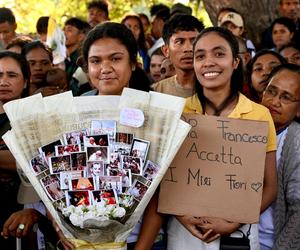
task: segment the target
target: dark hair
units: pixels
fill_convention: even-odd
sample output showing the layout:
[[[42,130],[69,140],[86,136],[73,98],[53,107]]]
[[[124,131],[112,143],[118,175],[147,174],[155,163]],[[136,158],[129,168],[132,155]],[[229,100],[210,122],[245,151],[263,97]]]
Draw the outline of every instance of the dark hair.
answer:
[[[282,5],[283,4],[283,0],[279,0],[279,4]],[[299,4],[300,2],[299,0],[298,0]]]
[[[200,33],[204,28],[204,27],[203,23],[193,16],[189,15],[186,15],[178,14],[176,15],[175,15],[166,22],[163,28],[163,32],[162,36],[165,43],[166,44],[168,44],[170,39],[172,35],[179,31],[192,31],[196,30]]]
[[[108,18],[109,14],[108,7],[108,5],[106,1],[93,1],[87,4],[87,9],[90,10],[92,8],[96,8],[104,12],[107,18]]]
[[[249,90],[251,95],[251,98],[255,101],[259,101],[259,98],[256,90],[253,88],[252,83],[251,77],[253,69],[254,64],[257,60],[260,57],[267,54],[270,54],[277,58],[280,62],[282,64],[288,63],[287,62],[283,56],[282,56],[278,53],[272,50],[263,49],[255,54],[255,55],[247,65],[248,79]]]
[[[152,57],[153,56],[155,55],[164,56],[163,52],[162,51],[160,46],[159,48],[158,48],[155,50],[154,51],[151,55],[151,59]]]
[[[285,63],[280,65],[279,65],[272,69],[272,70],[269,76],[268,77],[267,82],[271,82],[269,81],[277,74],[283,70],[287,70],[291,71],[295,73],[298,73],[300,76],[300,66],[295,64]],[[300,86],[300,83],[299,84]]]
[[[32,50],[38,48],[40,48],[46,51],[48,55],[51,62],[51,64],[53,60],[53,56],[52,51],[47,45],[40,41],[34,41],[25,45],[22,49],[22,56],[23,54],[26,59],[26,55]]]
[[[233,59],[239,58],[239,50],[238,43],[234,35],[228,30],[224,28],[220,27],[209,27],[200,32],[200,33],[197,37],[194,42],[194,46],[193,51],[197,43],[202,37],[210,33],[215,33],[221,37],[226,40],[230,47],[232,53]],[[237,68],[233,72],[231,77],[230,88],[230,93],[229,97],[225,100],[219,109],[220,113],[225,106],[226,108],[225,103],[227,105],[229,101],[236,97],[242,89],[243,79],[243,68],[242,61],[240,60]],[[204,108],[206,103],[212,103],[204,95],[202,86],[200,82],[196,82],[195,89],[203,108],[203,112],[205,112]],[[214,115],[219,115],[218,110],[215,111],[218,112]]]
[[[148,25],[150,25],[150,23],[149,19],[147,15],[143,13],[139,13],[138,16],[139,14],[140,19],[145,18],[147,21]]]
[[[159,11],[164,10],[166,11],[170,11],[169,7],[163,4],[154,4],[156,5],[152,5],[150,9],[150,13],[151,17],[155,16]]]
[[[36,24],[36,29],[38,34],[47,34],[48,24],[49,20],[49,16],[41,16],[38,20]]]
[[[293,48],[299,51],[300,51],[300,45],[296,43],[290,42],[292,43],[289,43],[283,46],[279,49],[279,53],[280,53],[285,49],[289,48]]]
[[[15,16],[14,15],[10,8],[1,7],[3,8],[0,8],[0,23],[8,22],[10,24],[16,24]]]
[[[81,20],[81,19],[74,17],[69,19],[65,22],[65,26],[68,25],[73,26],[78,29],[81,33],[86,34],[88,33],[91,28],[91,26],[86,22]]]
[[[136,64],[137,62],[137,44],[133,35],[131,31],[122,24],[118,23],[110,22],[106,22],[101,24],[94,27],[88,34],[83,44],[82,51],[83,57],[86,65],[88,62],[88,55],[90,48],[94,42],[100,39],[106,38],[110,38],[118,40],[121,44],[125,46],[129,54],[130,62]],[[143,70],[138,67],[132,72],[131,77],[129,81],[129,87],[140,90],[146,91],[150,91],[150,82],[146,74]]]
[[[162,9],[158,11],[154,16],[155,19],[160,19],[164,21],[165,22],[169,19],[170,15],[170,10],[168,9]]]
[[[7,48],[7,50],[15,46],[17,46],[21,48],[22,50],[24,46],[29,43],[33,41],[29,36],[19,36],[15,38],[7,45],[6,50]]]
[[[82,51],[83,57],[86,64],[88,61],[88,56],[89,50],[92,45],[96,40],[104,38],[109,38],[116,39],[122,44],[125,46],[128,52],[130,57],[130,61],[133,63],[137,63],[137,44],[133,35],[131,31],[122,24],[118,23],[110,22],[105,22],[93,28],[88,34],[83,44]]]
[[[124,25],[127,20],[132,18],[137,20],[140,29],[140,33],[137,41],[138,49],[140,49],[144,51],[147,51],[146,45],[145,36],[143,28],[143,25],[141,19],[136,15],[126,15],[121,22]]]
[[[276,24],[280,24],[285,26],[290,32],[295,34],[296,30],[296,26],[294,22],[290,19],[285,17],[281,17],[276,19],[272,22],[271,27],[272,32],[275,25]]]
[[[0,59],[5,58],[11,58],[15,60],[20,67],[22,74],[24,79],[27,84],[26,88],[23,91],[21,96],[24,97],[28,96],[29,90],[30,72],[30,68],[28,63],[24,56],[20,54],[10,51],[4,51],[0,52]]]

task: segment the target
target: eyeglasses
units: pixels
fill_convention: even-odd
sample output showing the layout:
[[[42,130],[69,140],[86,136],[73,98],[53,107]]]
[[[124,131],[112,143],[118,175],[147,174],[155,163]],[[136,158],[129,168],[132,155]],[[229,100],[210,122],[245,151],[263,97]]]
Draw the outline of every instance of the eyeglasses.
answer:
[[[282,93],[284,94],[280,94],[279,97],[280,102],[284,104],[291,104],[295,102],[300,102],[300,99],[296,99],[291,96],[287,93]],[[277,96],[279,94],[277,88],[276,88],[272,86],[269,86],[265,89],[264,96],[268,98],[273,98]]]

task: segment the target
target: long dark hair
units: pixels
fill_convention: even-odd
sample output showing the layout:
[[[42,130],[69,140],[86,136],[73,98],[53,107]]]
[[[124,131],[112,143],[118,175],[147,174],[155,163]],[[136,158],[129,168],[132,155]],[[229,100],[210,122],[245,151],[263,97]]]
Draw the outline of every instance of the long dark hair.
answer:
[[[215,111],[215,115],[219,115],[224,108],[234,99],[238,96],[239,92],[242,90],[243,78],[243,67],[241,59],[237,68],[233,72],[231,77],[230,88],[230,94],[220,106]],[[215,33],[227,41],[231,49],[233,59],[239,58],[238,52],[239,52],[238,42],[233,34],[228,30],[224,28],[220,27],[209,27],[200,32],[200,33],[197,37],[194,42],[193,49],[194,50],[197,43],[202,37],[209,33]],[[213,106],[210,100],[205,96],[203,91],[203,87],[199,81],[197,80],[195,88],[199,99],[201,104],[203,108],[203,113],[205,113],[205,105],[208,104]]]

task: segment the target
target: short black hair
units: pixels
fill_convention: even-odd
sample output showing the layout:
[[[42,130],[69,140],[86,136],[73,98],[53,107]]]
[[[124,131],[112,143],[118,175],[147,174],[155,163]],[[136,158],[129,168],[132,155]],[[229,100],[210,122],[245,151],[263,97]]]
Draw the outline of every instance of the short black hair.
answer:
[[[169,19],[170,15],[170,10],[168,9],[162,9],[160,10],[153,16],[154,18],[163,20],[165,22]]]
[[[7,50],[15,46],[17,46],[21,48],[21,49],[27,44],[33,41],[29,36],[19,36],[17,37],[12,40],[11,41],[7,46],[6,48]]]
[[[98,1],[93,1],[87,4],[87,9],[90,10],[92,8],[96,8],[104,12],[104,14],[105,12],[107,19],[109,15],[108,6],[108,5],[106,1],[101,1],[102,0]]]
[[[155,50],[154,51],[151,55],[151,59],[154,55],[164,56],[164,55],[162,51],[160,46],[159,48],[158,48]]]
[[[204,24],[195,17],[190,15],[186,15],[178,14],[168,20],[165,24],[163,28],[162,36],[165,43],[166,44],[168,44],[171,36],[177,32],[180,31],[192,31],[196,30],[200,33],[204,28]]]
[[[283,46],[279,49],[279,53],[280,53],[285,49],[289,48],[293,48],[299,51],[300,53],[300,45],[297,43],[291,42]]]
[[[26,59],[26,55],[32,50],[38,48],[40,48],[46,51],[48,55],[51,62],[52,64],[53,58],[52,50],[44,43],[40,41],[34,41],[25,45],[22,50],[22,54]]]
[[[36,24],[36,29],[38,34],[47,34],[48,24],[49,20],[49,16],[40,16]]]
[[[91,26],[86,22],[78,18],[74,17],[73,17],[69,19],[65,22],[65,25],[68,25],[76,27],[81,33],[87,34],[91,28]]]
[[[14,15],[11,9],[3,7],[1,8],[0,9],[0,23],[8,22],[10,24],[16,24],[15,16]]]
[[[151,17],[156,15],[160,10],[166,10],[170,11],[169,7],[163,4],[154,4],[156,5],[152,5],[150,9],[150,13]]]

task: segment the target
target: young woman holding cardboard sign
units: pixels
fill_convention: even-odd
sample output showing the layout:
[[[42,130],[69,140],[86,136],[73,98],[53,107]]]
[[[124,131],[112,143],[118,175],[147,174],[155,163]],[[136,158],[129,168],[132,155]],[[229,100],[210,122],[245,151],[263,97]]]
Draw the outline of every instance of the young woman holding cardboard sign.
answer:
[[[275,130],[271,115],[264,107],[253,102],[240,93],[243,81],[243,77],[241,61],[238,55],[238,44],[232,33],[222,28],[212,27],[204,30],[199,34],[194,43],[194,66],[196,75],[199,82],[195,85],[197,93],[193,96],[187,99],[185,112],[209,115],[223,116],[232,118],[256,120],[269,122],[269,130],[264,175],[264,185],[262,198],[261,211],[263,211],[275,200],[277,189],[277,182],[275,162],[276,140]],[[246,233],[249,229],[249,225],[242,226],[240,223],[227,221],[221,218],[182,216],[171,217],[168,226],[168,249],[176,250],[185,249],[220,249],[219,239],[221,235],[227,235],[232,233],[239,229]],[[162,220],[162,216],[156,212],[157,206],[157,198],[154,197],[148,206],[144,219],[144,225],[136,249],[148,249],[155,234],[158,227],[157,226]],[[257,225],[251,227],[250,238],[251,250],[255,249],[259,249],[257,230]]]

